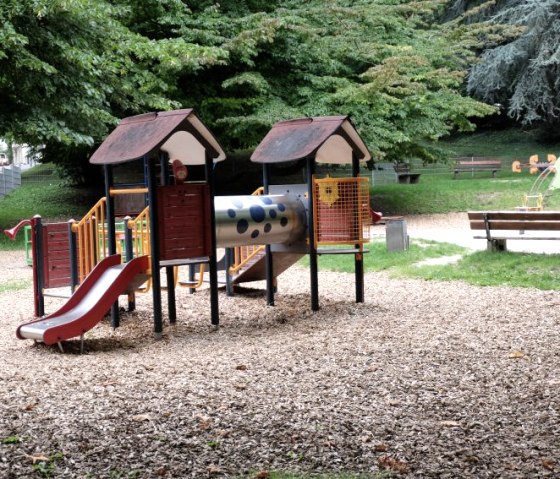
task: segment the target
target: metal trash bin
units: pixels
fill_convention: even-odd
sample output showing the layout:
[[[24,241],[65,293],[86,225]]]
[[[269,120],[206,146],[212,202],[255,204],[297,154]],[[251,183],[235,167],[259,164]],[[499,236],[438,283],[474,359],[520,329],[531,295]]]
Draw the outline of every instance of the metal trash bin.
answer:
[[[409,238],[407,233],[406,222],[403,217],[385,217],[386,231],[386,241],[387,251],[404,251],[409,249]]]

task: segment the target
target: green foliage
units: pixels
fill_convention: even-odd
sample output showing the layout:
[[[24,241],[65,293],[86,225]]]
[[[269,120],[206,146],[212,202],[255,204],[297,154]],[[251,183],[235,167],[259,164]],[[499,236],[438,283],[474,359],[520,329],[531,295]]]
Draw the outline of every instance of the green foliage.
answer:
[[[452,131],[473,129],[470,118],[494,113],[494,108],[475,101],[461,94],[462,82],[475,48],[479,48],[492,31],[489,26],[459,26],[456,22],[440,26],[436,21],[443,3],[437,0],[406,2],[399,1],[339,0],[319,1],[284,0],[271,3],[266,14],[246,8],[233,12],[217,5],[199,12],[190,19],[182,32],[189,41],[200,41],[228,50],[227,65],[219,65],[202,74],[186,75],[184,81],[185,103],[196,105],[199,101],[203,117],[210,122],[227,148],[254,147],[275,121],[300,116],[350,114],[376,158],[396,159],[410,154],[430,162],[442,154],[433,145],[434,141]],[[202,85],[192,86],[202,79]]]
[[[453,179],[453,172],[447,167],[443,167],[432,174],[423,174],[419,183],[412,185],[395,184],[381,185],[375,185],[371,190],[371,203],[374,209],[389,214],[428,214],[488,209],[510,209],[521,205],[523,197],[530,189],[537,176],[530,176],[527,172],[515,175],[508,170],[509,166],[504,159],[502,171],[498,173],[496,178],[490,178],[489,172],[461,173],[457,179]],[[557,204],[560,198],[554,197],[550,198],[551,204]]]
[[[1,441],[1,443],[6,445],[11,444],[17,444],[22,442],[23,440],[21,437],[17,436],[8,436]]]
[[[560,255],[525,254],[521,253],[479,251],[467,255],[457,264],[441,266],[425,266],[419,267],[410,265],[400,271],[400,274],[410,277],[419,277],[427,280],[450,281],[462,281],[481,286],[503,286],[529,288],[535,288],[543,290],[557,290],[560,282]]]
[[[388,252],[386,246],[385,241],[373,241],[365,247],[369,252],[364,255],[364,271],[369,272],[390,271],[400,268],[428,259],[457,254],[463,254],[468,250],[456,245],[425,240],[419,240],[413,242],[408,250],[399,252]],[[319,256],[319,269],[342,272],[354,272],[354,255],[349,255],[328,254]],[[309,259],[307,256],[300,260],[300,264],[307,266],[309,265]]]
[[[5,283],[0,284],[0,293],[11,291],[18,291],[30,288],[32,286],[32,282],[29,280],[21,280],[19,281],[12,281]],[[2,443],[7,444],[12,444],[16,442],[22,442],[20,438],[14,437],[9,437],[2,441]],[[10,440],[15,442],[5,442]]]
[[[56,153],[65,148],[80,149],[79,159],[85,164],[89,151],[104,138],[120,117],[139,112],[167,109],[178,106],[172,99],[173,80],[178,71],[198,70],[205,62],[215,62],[220,55],[217,50],[187,43],[181,38],[167,38],[156,41],[128,29],[127,20],[139,20],[143,9],[156,8],[158,2],[130,2],[139,9],[134,16],[126,3],[91,0],[21,0],[0,3],[0,79],[0,136],[14,142],[48,146],[43,152],[48,161],[50,155],[60,165],[80,164],[74,155],[51,155],[51,147]],[[169,21],[168,12],[162,12],[161,23]]]
[[[64,457],[62,453],[57,453],[50,455],[47,460],[37,462],[33,464],[32,468],[35,473],[44,478],[48,478],[52,477],[57,467],[57,463],[63,459]]]
[[[45,221],[66,221],[72,218],[78,219],[85,214],[98,198],[89,196],[85,190],[70,186],[64,184],[56,173],[53,164],[43,164],[24,172],[23,185],[0,199],[0,231],[13,227],[21,220],[30,218],[37,214],[41,215]],[[9,240],[4,234],[0,235],[0,249],[23,249],[23,232],[19,232],[16,242]]]

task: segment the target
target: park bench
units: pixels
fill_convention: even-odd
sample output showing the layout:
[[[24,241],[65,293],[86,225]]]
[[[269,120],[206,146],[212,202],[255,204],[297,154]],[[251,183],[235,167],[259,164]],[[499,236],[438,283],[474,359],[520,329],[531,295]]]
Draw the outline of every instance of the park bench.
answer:
[[[453,169],[454,173],[454,179],[457,178],[458,174],[462,172],[470,172],[472,173],[480,171],[491,171],[493,179],[496,175],[496,172],[501,169],[501,161],[495,159],[480,157],[474,157],[470,158],[460,158],[456,159]]]
[[[471,229],[476,232],[482,232],[483,234],[475,234],[474,239],[487,239],[488,250],[495,251],[505,251],[507,248],[506,244],[507,240],[560,240],[560,211],[495,211],[479,212],[469,211],[468,216]]]
[[[399,162],[395,162],[393,167],[397,177],[399,183],[407,184],[408,183],[413,184],[418,183],[421,175],[420,173],[411,173],[410,167],[407,163]]]

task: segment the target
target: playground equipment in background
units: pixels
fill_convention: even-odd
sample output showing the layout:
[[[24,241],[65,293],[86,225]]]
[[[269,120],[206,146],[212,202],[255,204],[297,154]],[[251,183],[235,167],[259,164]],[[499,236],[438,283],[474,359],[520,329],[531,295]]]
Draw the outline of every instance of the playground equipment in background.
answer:
[[[515,208],[519,210],[534,211],[540,211],[544,209],[546,197],[551,194],[554,190],[560,188],[560,176],[556,174],[556,156],[548,153],[546,162],[539,162],[539,155],[532,155],[529,159],[529,163],[522,163],[517,160],[512,163],[512,171],[519,174],[523,168],[528,168],[531,175],[539,172],[539,174],[533,183],[528,193],[524,195],[522,206]],[[546,184],[546,188],[543,186]]]
[[[95,287],[104,312],[110,307],[113,327],[118,327],[118,296],[123,293],[129,294],[129,306],[134,307],[134,291],[122,283],[112,285],[121,275],[103,280],[103,287],[91,279],[99,269],[98,262],[121,256],[129,264],[142,257],[142,279],[151,285],[155,336],[160,337],[163,329],[161,291],[167,289],[169,323],[176,323],[175,291],[178,267],[187,265],[190,273],[197,267],[207,266],[210,286],[211,324],[218,327],[218,267],[223,264],[227,294],[233,294],[233,284],[266,279],[267,303],[273,305],[278,276],[304,255],[310,255],[311,309],[319,309],[317,255],[322,254],[353,254],[355,262],[356,302],[364,302],[363,267],[364,243],[369,241],[370,216],[368,179],[359,177],[359,163],[370,159],[367,148],[346,116],[307,118],[276,123],[253,154],[251,160],[263,165],[263,187],[257,195],[214,197],[214,162],[225,160],[225,154],[215,139],[191,109],[135,116],[122,120],[90,159],[91,163],[102,165],[105,173],[105,195],[80,222],[42,224],[39,216],[27,221],[31,225],[34,256],[34,279],[37,317],[44,314],[43,297],[46,289],[64,282],[77,289],[67,304],[80,305],[80,319],[61,319],[46,336],[40,336],[37,330],[49,324],[53,316],[32,322],[18,330],[18,337],[60,342],[79,335],[100,320],[100,308],[93,308],[89,289]],[[114,187],[112,166],[131,161],[144,161],[147,188],[123,189]],[[271,185],[269,164],[305,160],[307,183],[299,185]],[[129,194],[143,194],[149,205],[136,218],[125,218],[118,229],[114,209],[114,197]],[[315,174],[315,162],[352,165],[353,178],[318,178]],[[186,168],[180,165],[204,165],[205,181],[186,181]],[[192,288],[202,283],[200,273],[197,281],[192,276],[185,286]],[[216,251],[220,247],[226,248],[226,255],[218,265]],[[165,268],[167,287],[161,286],[160,268]],[[69,317],[59,310],[54,317]],[[72,258],[64,263],[58,263],[61,257]],[[332,245],[348,245],[343,250]],[[17,234],[17,226],[9,234]]]

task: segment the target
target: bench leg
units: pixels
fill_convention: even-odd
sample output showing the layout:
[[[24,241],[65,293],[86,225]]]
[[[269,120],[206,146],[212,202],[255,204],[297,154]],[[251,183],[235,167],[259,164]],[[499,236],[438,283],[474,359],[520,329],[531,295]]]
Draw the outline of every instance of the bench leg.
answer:
[[[507,240],[505,239],[491,239],[487,241],[487,249],[488,251],[497,252],[507,251]]]

